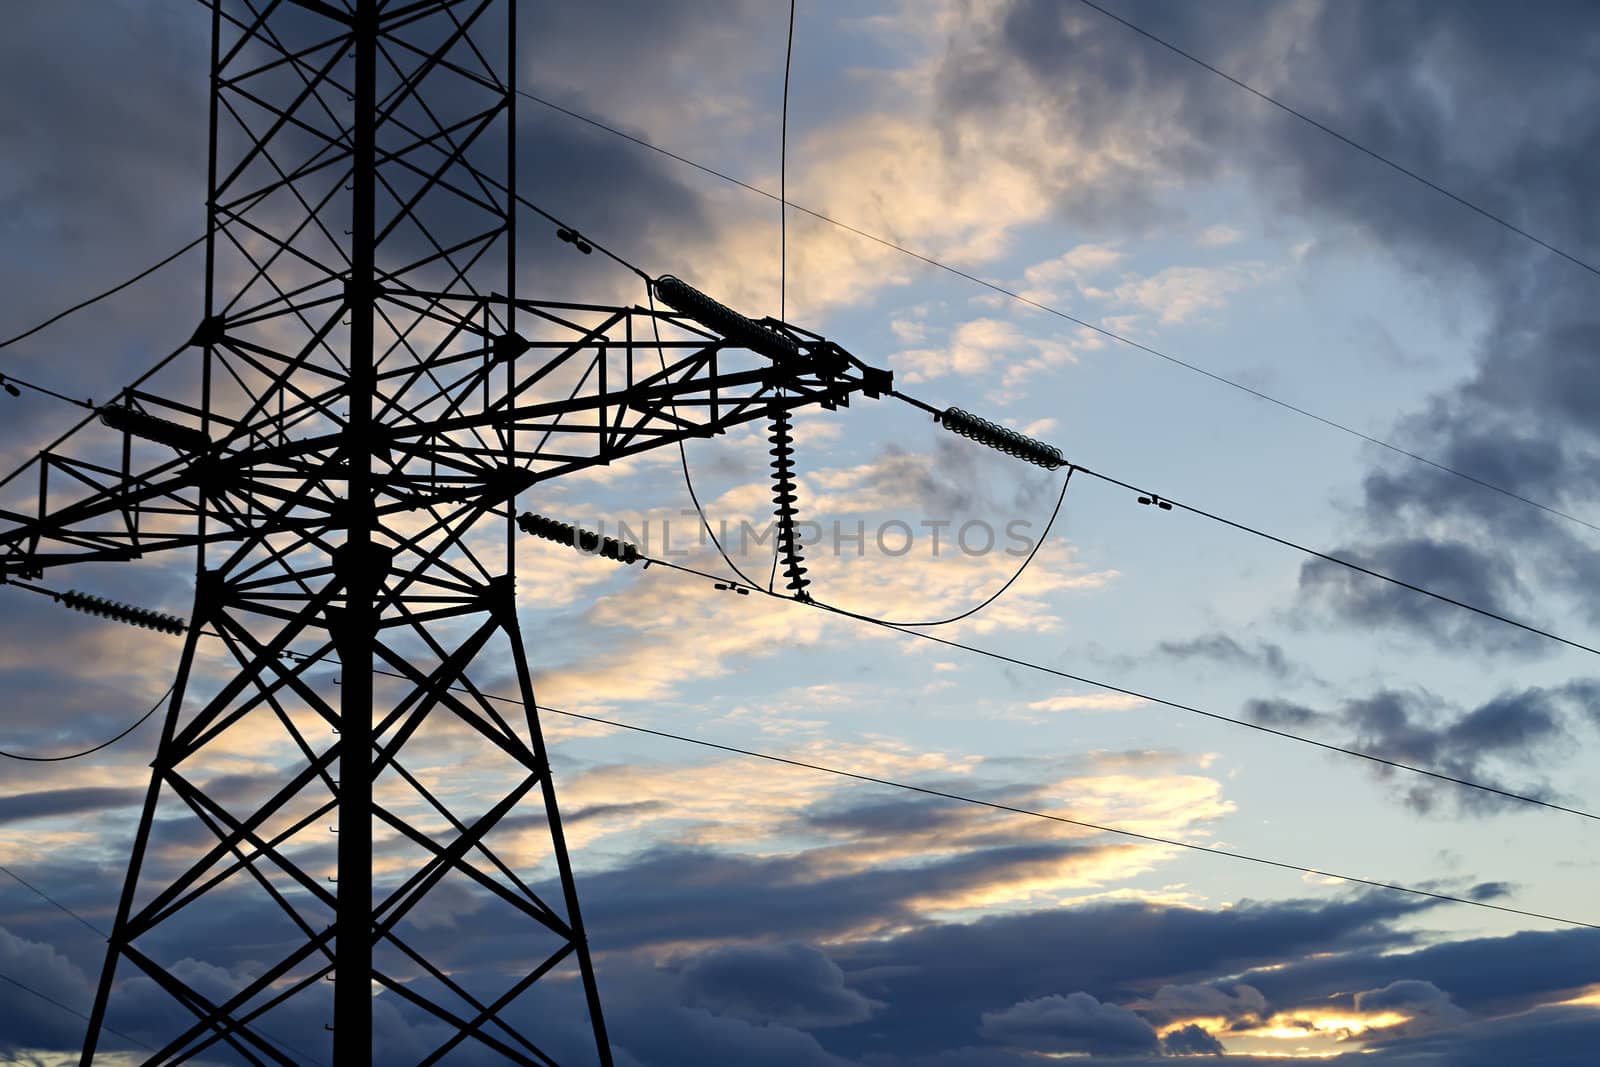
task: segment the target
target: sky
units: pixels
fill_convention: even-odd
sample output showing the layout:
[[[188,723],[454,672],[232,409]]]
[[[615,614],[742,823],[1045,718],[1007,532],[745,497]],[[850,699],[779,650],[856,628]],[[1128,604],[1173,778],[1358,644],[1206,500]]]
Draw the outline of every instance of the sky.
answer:
[[[1584,817],[1504,800],[812,609],[528,542],[518,546],[519,617],[541,704],[1187,843],[1574,920],[1546,921],[1106,834],[545,714],[545,731],[618,1062],[903,1067],[1171,1060],[1446,1065],[1592,1062],[1600,1033],[1599,938]],[[1042,437],[1084,467],[1581,642],[1595,629],[1598,409],[1596,275],[1073,0],[799,1],[795,19],[784,182],[792,202],[1024,296],[1028,304],[792,208],[782,258],[777,203],[530,100],[518,102],[518,176],[525,196],[655,274],[672,273],[754,317],[782,314],[894,374],[903,391]],[[1429,600],[1079,474],[1037,556],[1001,599],[935,635],[1212,712],[1586,810],[1599,803],[1583,752],[1600,730],[1600,675],[1585,653]],[[1600,14],[1586,3],[1103,0],[1105,8],[1582,261],[1600,247]],[[16,4],[0,44],[0,334],[13,334],[179,249],[204,227],[208,18],[192,0],[105,0],[88,20],[78,5]],[[909,405],[860,399],[795,420],[800,517],[820,525],[804,554],[816,599],[880,619],[935,619],[965,611],[1010,578],[1049,518],[1063,479],[947,434]],[[521,89],[776,193],[788,6],[767,0],[520,4]],[[99,969],[104,938],[17,881],[22,878],[97,926],[110,925],[155,743],[153,724],[91,760],[0,766],[1,970],[60,1004],[0,981],[0,1053],[27,1064],[72,1063]],[[139,716],[171,685],[180,644],[0,587],[0,749],[47,754],[96,744]],[[203,259],[196,254],[0,353],[0,372],[101,401],[189,336],[202,307]],[[717,573],[671,449],[541,486],[522,506],[570,521],[649,534],[651,551]],[[688,446],[695,488],[713,522],[764,524],[772,511],[766,440],[758,427]],[[524,294],[630,305],[646,299],[637,278],[524,217],[517,281]],[[428,922],[462,983],[487,987],[529,963],[466,890],[440,898]],[[163,943],[175,965],[220,989],[252,973],[251,905],[223,896],[212,919]],[[192,558],[75,569],[56,583],[184,615],[194,591]],[[75,410],[32,393],[1,400],[0,461],[11,471],[72,423]],[[582,1019],[570,984],[518,1003],[516,1018],[581,1064]],[[273,781],[287,754],[222,744],[202,772],[218,790]],[[433,1031],[379,996],[380,1063],[414,1063]],[[133,1036],[161,1033],[173,1007],[130,980],[108,1021]],[[463,797],[486,785],[445,738],[423,768]],[[1275,404],[1038,308],[1039,303],[1285,402]],[[1379,439],[1527,498],[1501,494],[1357,436]],[[321,1015],[283,1017],[283,1034],[322,1042]],[[771,548],[733,545],[741,569],[764,572]],[[129,1044],[109,1043],[105,1063],[138,1062]]]

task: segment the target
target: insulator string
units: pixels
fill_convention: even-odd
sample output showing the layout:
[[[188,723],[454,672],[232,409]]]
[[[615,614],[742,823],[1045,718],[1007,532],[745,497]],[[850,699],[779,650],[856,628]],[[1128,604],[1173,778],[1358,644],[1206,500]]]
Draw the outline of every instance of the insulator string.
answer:
[[[772,458],[773,496],[777,523],[776,544],[787,586],[799,599],[810,600],[806,588],[811,582],[805,576],[806,570],[795,530],[797,486],[794,480],[793,443],[789,413],[782,404],[774,403],[771,408],[770,451]]]

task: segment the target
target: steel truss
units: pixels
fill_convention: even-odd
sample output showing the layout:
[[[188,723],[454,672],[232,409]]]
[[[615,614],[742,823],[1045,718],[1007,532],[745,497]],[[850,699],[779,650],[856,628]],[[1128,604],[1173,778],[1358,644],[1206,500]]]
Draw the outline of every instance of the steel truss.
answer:
[[[32,465],[33,478],[0,482],[0,581],[68,565],[192,549],[198,558],[192,614],[81,1059],[91,1064],[120,995],[143,978],[186,1012],[145,1063],[166,1065],[202,1055],[264,1065],[322,1060],[328,1034],[304,1028],[309,1017],[328,1021],[334,1064],[372,1063],[375,1002],[431,1022],[438,1043],[418,1055],[383,1052],[385,1062],[435,1063],[472,1044],[519,1064],[557,1064],[561,1020],[525,1016],[534,984],[581,990],[590,1063],[612,1060],[515,608],[514,499],[545,480],[796,408],[881,394],[890,379],[813,334],[765,320],[795,342],[794,358],[758,357],[669,312],[521,299],[516,290],[516,3],[512,0],[214,0],[206,311],[188,349],[121,395],[119,409],[67,436]],[[492,991],[466,987],[453,977],[464,945],[439,933],[438,903],[449,896],[490,917],[511,961],[541,960]],[[253,923],[250,979],[222,978],[170,956],[177,942],[228,920]],[[203,779],[208,767],[273,754],[275,773]],[[440,753],[500,790],[486,798],[439,770]],[[524,714],[507,719],[483,693],[515,681]],[[374,667],[405,681],[375,686]]]

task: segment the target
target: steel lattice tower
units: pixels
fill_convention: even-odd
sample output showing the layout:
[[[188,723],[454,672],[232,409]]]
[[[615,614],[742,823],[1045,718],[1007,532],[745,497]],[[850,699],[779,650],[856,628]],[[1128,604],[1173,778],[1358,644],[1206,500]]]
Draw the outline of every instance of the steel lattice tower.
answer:
[[[165,1064],[221,1053],[252,1063],[294,1064],[329,1035],[284,1029],[292,1011],[322,1010],[338,1067],[371,1062],[374,994],[429,1019],[450,1036],[419,1061],[433,1064],[470,1042],[517,1064],[555,1064],[538,1031],[522,1033],[504,1014],[540,980],[580,985],[598,1063],[612,1060],[515,609],[516,497],[550,478],[807,405],[833,406],[889,389],[889,378],[818,337],[770,319],[752,324],[675,283],[682,313],[522,299],[516,284],[516,0],[212,0],[210,172],[205,310],[190,344],[40,458],[25,496],[0,499],[0,580],[33,577],[64,565],[191,549],[198,556],[194,603],[81,1060],[91,1064],[126,979],[145,978],[194,1017],[144,1061]],[[469,892],[520,959],[540,961],[492,993],[463,988],[418,911],[446,885]],[[176,931],[193,933],[225,903],[256,905],[278,917],[250,979],[219,989],[163,955]],[[268,788],[221,787],[202,778],[212,756],[255,750],[297,754]],[[417,760],[444,750],[470,771],[470,782],[416,771]],[[515,681],[522,711],[509,717],[484,693]]]

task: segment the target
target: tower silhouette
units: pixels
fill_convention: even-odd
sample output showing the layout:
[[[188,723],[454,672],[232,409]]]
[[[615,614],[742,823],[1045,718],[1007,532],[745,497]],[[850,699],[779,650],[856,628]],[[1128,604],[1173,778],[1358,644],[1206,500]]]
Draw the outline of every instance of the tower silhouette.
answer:
[[[197,555],[193,605],[81,1058],[91,1064],[130,980],[148,980],[183,1018],[144,1062],[169,1064],[204,1054],[254,1063],[300,1064],[310,1054],[303,1019],[326,1018],[334,1064],[372,1063],[374,1004],[391,1005],[442,1037],[415,1061],[435,1064],[471,1042],[519,1065],[558,1063],[521,1001],[538,982],[582,991],[590,1063],[612,1059],[515,605],[517,496],[555,477],[798,408],[882,394],[891,380],[818,337],[773,320],[748,321],[671,278],[655,290],[677,310],[526,300],[517,283],[517,4],[512,0],[213,0],[205,306],[190,343],[41,457],[36,500],[0,504],[0,577],[25,578],[73,563],[134,559],[184,549]],[[458,980],[461,940],[439,934],[438,903],[454,894],[517,960],[494,990]],[[250,966],[206,970],[173,954],[231,916],[249,916]],[[273,754],[276,774],[214,776],[216,764],[243,754]],[[523,707],[509,715],[484,693],[514,683]],[[443,752],[462,773],[418,769]]]

